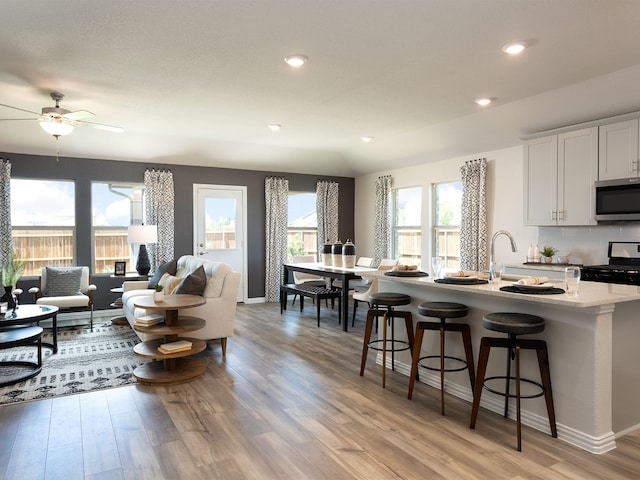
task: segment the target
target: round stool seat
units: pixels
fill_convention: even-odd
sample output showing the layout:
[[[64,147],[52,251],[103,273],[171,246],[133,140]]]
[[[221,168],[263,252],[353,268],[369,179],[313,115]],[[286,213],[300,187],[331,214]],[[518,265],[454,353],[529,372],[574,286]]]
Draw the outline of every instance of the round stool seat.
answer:
[[[399,293],[383,292],[379,292],[375,293],[372,293],[369,298],[369,302],[374,305],[386,306],[389,307],[396,306],[407,305],[411,303],[411,296],[406,294]]]
[[[468,312],[468,307],[463,304],[451,302],[424,302],[418,306],[418,313],[423,316],[439,318],[458,318],[467,316]]]
[[[545,324],[544,319],[538,316],[522,313],[499,312],[486,314],[483,318],[483,327],[490,330],[514,335],[529,334],[533,334],[543,332],[545,328]]]

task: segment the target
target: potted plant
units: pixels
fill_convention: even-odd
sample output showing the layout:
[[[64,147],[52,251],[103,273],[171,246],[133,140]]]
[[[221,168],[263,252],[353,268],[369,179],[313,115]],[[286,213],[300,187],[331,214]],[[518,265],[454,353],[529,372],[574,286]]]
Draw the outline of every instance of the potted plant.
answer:
[[[541,251],[541,254],[544,258],[544,262],[546,263],[550,263],[552,262],[552,258],[558,251],[559,250],[551,246],[545,245]]]
[[[17,259],[15,251],[12,250],[8,252],[7,263],[2,268],[2,285],[5,287],[14,287],[16,286],[24,271],[26,265],[26,261]]]
[[[15,250],[8,251],[7,263],[2,268],[2,284],[4,288],[4,293],[0,299],[0,302],[6,302],[8,305],[8,309],[15,308],[15,301],[13,297],[13,291],[24,271],[26,264],[25,260],[17,260]]]
[[[163,288],[164,288],[162,285],[158,284],[154,287],[156,289],[153,293],[153,298],[154,302],[162,302],[164,297]]]

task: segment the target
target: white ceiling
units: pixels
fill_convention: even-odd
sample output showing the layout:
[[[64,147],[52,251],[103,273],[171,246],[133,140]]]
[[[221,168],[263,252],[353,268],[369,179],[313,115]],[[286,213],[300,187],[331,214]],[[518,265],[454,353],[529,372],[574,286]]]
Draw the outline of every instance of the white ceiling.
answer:
[[[63,108],[95,112],[92,121],[126,128],[122,135],[83,127],[59,141],[60,156],[65,156],[352,176],[466,155],[518,144],[524,134],[640,109],[640,1],[634,0],[33,0],[2,0],[0,7],[0,102],[38,112],[44,106],[53,106],[49,90],[64,92]],[[4,121],[0,123],[0,151],[55,156],[56,143],[33,121]],[[509,57],[500,50],[505,43],[524,39],[531,46],[521,57]],[[304,67],[294,71],[281,60],[292,53],[305,53],[310,59]],[[29,118],[30,114],[0,107],[0,118]],[[498,97],[495,103],[483,109],[472,101],[481,96]],[[274,134],[266,126],[273,122],[284,126]],[[365,134],[376,138],[366,145],[359,139]]]

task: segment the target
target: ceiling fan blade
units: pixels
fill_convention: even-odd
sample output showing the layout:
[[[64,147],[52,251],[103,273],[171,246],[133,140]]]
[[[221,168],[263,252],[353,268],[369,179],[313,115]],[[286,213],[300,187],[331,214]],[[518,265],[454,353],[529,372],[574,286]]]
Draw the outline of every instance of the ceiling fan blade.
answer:
[[[80,120],[93,117],[95,114],[91,112],[84,110],[77,110],[79,111],[70,112],[63,115],[63,117],[72,120]]]
[[[8,105],[4,104],[0,104],[1,107],[11,108],[12,109],[21,111],[35,115],[40,115],[40,113],[36,112],[35,112],[21,108]]]
[[[0,121],[16,121],[27,120],[29,121],[38,120],[38,118],[0,118]]]
[[[82,126],[87,126],[98,129],[112,132],[116,133],[120,133],[124,132],[124,128],[97,123],[84,121],[77,121],[76,124]]]

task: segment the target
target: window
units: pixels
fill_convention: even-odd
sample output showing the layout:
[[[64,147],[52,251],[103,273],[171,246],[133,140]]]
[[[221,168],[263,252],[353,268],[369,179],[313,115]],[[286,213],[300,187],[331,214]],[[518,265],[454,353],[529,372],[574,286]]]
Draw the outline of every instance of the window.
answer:
[[[393,251],[393,258],[397,258],[400,264],[421,264],[421,214],[422,192],[421,187],[411,187],[394,189],[393,201],[392,239]]]
[[[290,192],[288,199],[288,261],[292,261],[294,256],[311,255],[316,259],[318,251],[317,244],[317,226],[316,203],[316,193],[300,192]]]
[[[11,183],[11,210],[12,236],[17,258],[27,262],[23,275],[28,276],[39,275],[43,266],[68,266],[74,264],[75,254],[75,185],[73,181],[30,180],[12,178]]]
[[[204,198],[205,224],[205,250],[232,250],[236,249],[236,212],[237,208],[236,199],[232,197],[212,197],[208,196]]]
[[[441,183],[433,185],[434,204],[434,224],[433,255],[443,258],[443,269],[456,270],[460,269],[460,236],[462,193],[462,181]]]
[[[143,223],[143,200],[144,184],[112,184],[94,182],[92,186],[92,228],[94,268],[94,273],[113,273],[116,261],[127,261],[127,270],[134,271],[137,253],[133,251],[134,246],[128,243],[127,234],[129,225]]]

